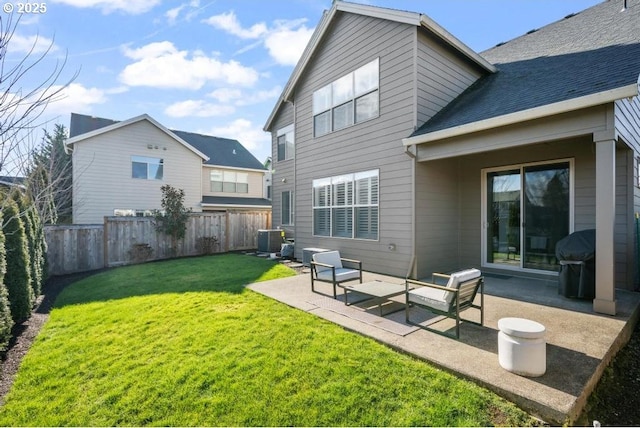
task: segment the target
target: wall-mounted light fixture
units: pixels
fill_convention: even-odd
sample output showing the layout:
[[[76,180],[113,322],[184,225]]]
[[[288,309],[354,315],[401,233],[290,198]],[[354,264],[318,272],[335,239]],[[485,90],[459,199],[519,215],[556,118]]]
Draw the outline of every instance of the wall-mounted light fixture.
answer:
[[[388,245],[388,249],[391,251],[395,251],[396,249],[396,245],[395,243],[391,243]]]

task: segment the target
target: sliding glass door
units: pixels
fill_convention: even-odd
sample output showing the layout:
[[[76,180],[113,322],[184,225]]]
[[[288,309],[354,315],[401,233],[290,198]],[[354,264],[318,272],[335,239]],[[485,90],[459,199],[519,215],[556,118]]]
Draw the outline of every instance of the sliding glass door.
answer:
[[[553,271],[557,271],[559,266],[555,256],[555,244],[571,232],[571,161],[553,163],[520,165],[502,169],[485,171],[485,234],[484,238],[486,263],[506,267]]]

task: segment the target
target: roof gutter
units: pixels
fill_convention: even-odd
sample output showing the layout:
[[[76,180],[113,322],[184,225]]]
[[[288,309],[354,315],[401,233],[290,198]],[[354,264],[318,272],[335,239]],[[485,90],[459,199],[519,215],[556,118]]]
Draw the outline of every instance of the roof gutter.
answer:
[[[427,143],[455,137],[532,120],[595,106],[638,95],[638,83],[614,89],[543,106],[483,120],[425,134],[406,138],[402,140],[404,146],[408,146]]]

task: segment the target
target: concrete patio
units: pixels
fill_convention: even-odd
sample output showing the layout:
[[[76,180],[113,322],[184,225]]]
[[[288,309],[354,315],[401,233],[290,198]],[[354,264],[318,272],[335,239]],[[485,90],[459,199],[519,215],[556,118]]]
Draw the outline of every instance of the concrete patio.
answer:
[[[372,338],[393,348],[429,362],[490,389],[546,422],[553,424],[573,423],[579,415],[589,396],[612,357],[628,340],[639,315],[640,293],[617,290],[617,315],[613,317],[593,313],[591,301],[569,299],[559,295],[557,281],[552,281],[485,274],[485,321],[482,327],[467,323],[461,324],[460,341],[405,324],[404,310],[382,317],[378,316],[378,308],[369,302],[347,307],[341,302],[332,298],[332,286],[326,283],[316,283],[317,293],[311,293],[309,273],[303,273],[292,277],[253,284],[248,287],[257,292],[340,325],[347,329]],[[498,320],[505,317],[519,317],[538,321],[546,327],[547,370],[543,376],[536,378],[518,376],[503,369],[498,363]],[[363,281],[380,280],[404,284],[403,278],[390,277],[366,272]],[[387,305],[389,310],[404,308],[404,296],[399,296]],[[455,323],[445,319],[431,327],[446,330],[452,328]],[[412,307],[412,319],[428,316],[428,312]],[[479,320],[479,311],[469,308],[462,316]]]

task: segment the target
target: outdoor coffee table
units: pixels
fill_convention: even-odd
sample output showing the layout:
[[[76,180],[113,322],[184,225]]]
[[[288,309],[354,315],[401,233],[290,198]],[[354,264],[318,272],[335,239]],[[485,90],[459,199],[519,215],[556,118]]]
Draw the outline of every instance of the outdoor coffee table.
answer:
[[[356,292],[368,296],[372,299],[377,299],[378,307],[380,312],[380,316],[382,316],[382,303],[392,297],[404,294],[406,290],[405,284],[399,284],[389,283],[382,281],[373,281],[352,285],[344,285],[343,287],[345,291],[344,295],[345,301],[345,305],[349,305],[348,300],[348,296],[349,292]]]

